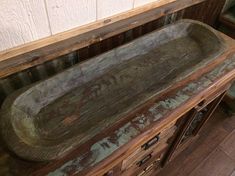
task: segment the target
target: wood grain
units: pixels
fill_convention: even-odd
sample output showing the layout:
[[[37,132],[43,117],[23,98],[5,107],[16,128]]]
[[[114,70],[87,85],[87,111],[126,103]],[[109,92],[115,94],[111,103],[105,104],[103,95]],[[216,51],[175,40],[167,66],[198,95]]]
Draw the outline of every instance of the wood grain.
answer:
[[[166,1],[164,0],[134,0],[134,8],[144,5],[148,4],[151,5],[149,3],[157,2]]]
[[[16,154],[30,160],[47,160],[56,159],[64,154],[62,148],[67,152],[76,146],[80,145],[94,136],[100,131],[120,120],[123,116],[147,101],[151,97],[155,96],[183,80],[186,79],[201,68],[210,65],[218,60],[220,55],[226,52],[225,44],[219,37],[219,33],[217,33],[210,27],[198,22],[187,20],[182,20],[166,28],[152,33],[121,47],[82,63],[48,80],[43,83],[29,89],[27,93],[20,91],[16,94],[22,98],[18,98],[17,107],[33,119],[32,130],[41,131],[37,136],[36,140],[29,130],[26,136],[21,135],[20,143],[16,144],[16,138],[11,143],[8,137],[11,132],[4,130],[3,134],[7,134],[5,138],[10,149],[15,152],[22,151]],[[13,105],[4,103],[2,107],[3,112],[2,119],[8,121],[8,119],[17,119],[20,117],[16,116],[10,118],[7,116],[9,107]],[[35,142],[30,146],[20,147],[24,140],[27,143]],[[24,127],[31,123],[28,119],[26,123],[16,122]],[[26,131],[25,127],[17,130],[18,131]],[[22,114],[19,116],[23,119],[25,116]],[[35,93],[40,89],[40,94]],[[148,78],[144,82],[143,77]],[[38,147],[31,147],[36,144]],[[208,48],[202,50],[201,47]],[[11,101],[15,102],[14,97]],[[59,88],[63,87],[63,91]],[[195,39],[191,38],[192,35]]]
[[[70,1],[64,0],[46,0],[48,15],[50,23],[52,34],[54,34],[68,30],[76,27],[96,21],[96,0],[78,0],[80,1],[74,0],[68,0]]]
[[[228,175],[234,170],[235,166],[235,161],[234,161],[225,154],[222,150],[218,149],[217,149],[211,153],[208,157],[208,158],[203,161],[189,176],[226,176]]]
[[[205,16],[209,15],[206,13],[204,13],[208,15],[204,16],[204,14],[202,13],[199,14],[195,15],[198,16],[203,16],[205,17],[203,17],[206,22],[207,20],[207,17]],[[166,18],[160,18],[162,19],[158,21],[161,21],[157,23],[154,23],[154,25],[160,25],[163,21],[164,23],[164,19]],[[229,126],[227,123],[226,128],[226,130],[231,130],[232,127],[230,123]],[[182,16],[184,11],[184,9],[179,15],[177,12],[177,18],[179,18],[179,16]],[[221,133],[216,133],[216,136],[215,134],[213,139],[217,139],[217,135],[218,137]],[[57,161],[56,163],[55,161],[54,166],[59,163]],[[20,169],[21,168],[21,169],[25,167],[20,167],[21,166],[17,167]],[[108,41],[110,42],[105,42],[108,43],[112,43],[113,40],[110,41],[112,42]],[[206,136],[209,134],[207,133],[206,132],[204,136]],[[203,148],[207,148],[206,144],[204,147],[200,147]],[[203,7],[205,5],[206,7],[206,3],[203,3]],[[190,10],[192,14],[194,12],[190,9],[189,12]],[[89,51],[88,53],[87,51],[87,55],[90,55]],[[17,163],[18,166],[19,164],[19,162],[15,162]],[[13,167],[12,169],[14,170],[15,168]],[[208,19],[209,22],[211,20],[209,19]],[[107,47],[110,48],[110,45]],[[123,41],[119,41],[117,42],[121,42]],[[125,37],[124,40],[126,40]],[[172,20],[167,20],[170,21]],[[223,135],[223,130],[222,132]],[[185,165],[187,164],[186,162]],[[27,174],[22,174],[25,175]],[[207,2],[209,2],[208,0]],[[115,40],[114,42],[116,42]],[[111,47],[113,47],[112,45]],[[13,160],[15,160],[14,158]],[[209,144],[208,145],[209,147]]]
[[[16,0],[1,0],[0,11],[0,51],[20,45],[49,36],[51,34],[45,8],[44,2],[41,0],[34,0],[30,1],[20,0],[14,1]]]
[[[222,108],[219,108],[200,133],[199,138],[195,141],[189,146],[171,162],[167,165],[165,167],[159,174],[159,176],[186,176],[190,175],[193,171],[195,169],[218,147],[231,132],[231,130],[227,131],[227,126],[231,126],[230,125],[233,120],[230,118],[224,118],[228,115],[223,112]],[[220,160],[218,157],[218,161]],[[216,163],[215,166],[216,168]],[[208,172],[210,171],[209,169]],[[225,176],[227,175],[222,175]]]
[[[101,0],[97,0],[97,19],[101,19],[118,14],[119,13],[133,9],[133,0]]]
[[[235,145],[235,126],[233,126],[234,130],[220,145],[220,148],[231,158],[235,161],[235,147],[234,149]]]
[[[119,149],[114,151],[111,156],[108,152],[109,157],[104,160],[93,167],[92,168],[86,167],[87,169],[84,170],[79,174],[84,175],[92,175],[96,174],[101,175],[109,170],[117,164],[121,162],[127,154],[134,151],[138,146],[143,144],[146,141],[150,139],[157,134],[167,126],[173,120],[177,120],[176,117],[180,118],[183,114],[191,109],[191,107],[195,106],[201,101],[202,97],[206,98],[209,92],[213,92],[213,88],[218,88],[226,84],[225,82],[229,82],[232,77],[230,76],[234,75],[235,71],[233,70],[226,74],[226,76],[222,76],[223,70],[218,76],[218,71],[223,67],[223,63],[220,67],[211,72],[214,74],[210,73],[201,79],[207,82],[207,83],[199,80],[195,81],[196,85],[200,86],[204,85],[206,88],[202,90],[196,88],[195,96],[191,95],[193,98],[185,103],[174,111],[155,123],[155,124],[151,123],[151,130],[148,126],[141,134],[136,137],[132,134],[138,134],[136,127],[132,128],[136,130],[129,130],[133,127],[130,122],[131,121],[126,121],[124,127],[127,128],[125,131],[129,135],[133,137],[128,144],[123,146]],[[119,129],[123,127],[116,126],[109,129],[104,133],[96,136],[93,141],[85,146],[81,146],[81,149],[76,150],[70,155],[65,156],[67,159],[57,163],[55,162],[50,164],[46,167],[41,170],[38,170],[34,175],[39,175],[43,173],[49,173],[47,172],[53,169],[52,175],[53,174],[58,172],[63,173],[69,171],[64,171],[64,167],[71,169],[73,173],[80,169],[80,163],[84,166],[88,159],[84,160],[80,158],[80,155],[85,153],[86,148],[91,148],[96,140],[102,140],[97,144],[103,146],[101,151],[103,151],[105,147],[110,153],[110,143],[107,143],[101,139],[110,139],[108,138],[116,139],[120,137],[114,137],[111,131],[115,131],[116,127]],[[138,114],[144,113],[144,117],[155,118],[151,115],[147,116],[144,112],[147,112],[151,106],[151,104],[149,108],[144,107],[139,109],[138,111],[133,112],[127,120]],[[168,112],[161,108],[156,108],[156,114],[166,113]],[[208,77],[208,76],[212,79],[214,83],[208,85]],[[179,92],[174,92],[174,95],[170,96],[174,99],[177,96]],[[73,167],[75,161],[76,163],[76,168]],[[93,155],[91,152],[89,155],[91,158]],[[230,66],[232,61],[228,63]],[[216,76],[211,76],[216,73]],[[162,98],[166,96],[161,95]],[[58,169],[54,170],[56,166]],[[199,93],[196,91],[202,91]],[[79,157],[73,157],[77,155]],[[81,161],[78,164],[77,161]],[[86,163],[90,165],[92,163]],[[163,101],[168,101],[167,99]],[[90,159],[93,161],[95,159]],[[116,145],[116,142],[113,143]],[[207,77],[206,81],[205,77]],[[214,136],[217,137],[218,135]],[[60,166],[58,165],[63,164]],[[97,151],[96,155],[97,157]]]

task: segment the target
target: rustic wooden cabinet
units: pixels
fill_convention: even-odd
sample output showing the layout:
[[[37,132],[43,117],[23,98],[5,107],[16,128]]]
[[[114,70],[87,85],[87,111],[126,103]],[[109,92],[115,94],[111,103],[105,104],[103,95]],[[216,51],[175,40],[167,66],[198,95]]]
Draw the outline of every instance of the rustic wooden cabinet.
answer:
[[[155,175],[169,162],[173,159],[189,145],[195,140],[200,130],[211,116],[223,98],[227,90],[230,86],[230,84],[212,94],[209,93],[207,97],[190,110],[168,126],[168,127],[164,129],[142,145],[141,145],[118,165],[111,170],[107,172],[104,176],[115,176],[119,175],[128,176],[148,176]]]
[[[122,174],[125,175],[136,175],[141,174],[139,175],[144,175],[145,172],[148,173],[161,167],[161,162],[169,146],[168,140],[172,137],[176,129],[175,123],[172,123],[172,124],[152,138],[138,148],[137,150],[130,154],[128,158],[124,159],[122,163]]]
[[[178,120],[178,131],[177,131],[170,147],[168,150],[163,162],[163,165],[170,161],[185,148],[189,145],[193,138],[195,138],[208,119],[210,118],[217,107],[222,100],[227,91],[230,86],[226,86],[225,88],[213,94],[208,96],[207,100],[202,100],[200,103]]]

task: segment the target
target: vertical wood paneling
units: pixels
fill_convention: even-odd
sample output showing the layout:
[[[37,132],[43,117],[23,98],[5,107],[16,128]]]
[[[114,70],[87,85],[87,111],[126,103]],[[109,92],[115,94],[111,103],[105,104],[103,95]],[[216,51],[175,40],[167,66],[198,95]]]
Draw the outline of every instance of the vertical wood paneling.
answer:
[[[217,26],[218,18],[220,14],[226,0],[216,0],[218,1],[212,0],[208,0],[202,3],[191,7],[185,10],[183,17],[186,18],[197,20],[203,22],[212,26],[215,27]]]
[[[46,0],[46,4],[47,6],[49,19],[52,32],[52,34],[58,33],[67,30],[92,22],[96,20],[96,0]]]
[[[133,8],[134,0],[97,0],[97,15],[98,19],[106,18],[106,17],[114,15],[125,11],[130,10]]]
[[[148,3],[161,1],[163,0],[134,0],[134,8],[137,7],[148,4]]]
[[[0,5],[0,50],[4,50],[8,48],[12,48],[12,47],[45,37],[50,35],[50,30],[46,13],[45,5],[43,0],[1,0]]]

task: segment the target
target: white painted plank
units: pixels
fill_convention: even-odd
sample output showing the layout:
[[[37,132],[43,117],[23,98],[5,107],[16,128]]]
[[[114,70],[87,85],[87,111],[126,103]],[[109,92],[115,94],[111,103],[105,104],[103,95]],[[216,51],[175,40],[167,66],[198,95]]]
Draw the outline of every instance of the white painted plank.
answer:
[[[134,0],[97,0],[97,11],[98,19],[102,19],[119,13],[129,10],[133,9]]]
[[[44,2],[43,0],[1,0],[0,5],[0,51],[10,48],[29,42],[35,40],[45,37],[50,35],[50,30]]]
[[[92,22],[96,20],[96,0],[46,0],[46,1],[48,12],[49,19],[51,27],[52,33],[53,34],[68,30],[88,23]]]
[[[145,5],[149,3],[161,1],[163,0],[134,0],[134,8],[137,7],[141,7],[139,6]]]

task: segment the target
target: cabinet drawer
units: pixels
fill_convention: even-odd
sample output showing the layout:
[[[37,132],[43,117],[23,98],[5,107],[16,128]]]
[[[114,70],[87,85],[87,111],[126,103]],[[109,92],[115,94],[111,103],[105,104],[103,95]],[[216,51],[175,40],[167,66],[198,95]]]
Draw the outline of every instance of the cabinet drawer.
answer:
[[[152,170],[156,170],[160,168],[160,162],[161,162],[164,155],[166,151],[167,147],[167,145],[163,145],[158,147],[158,150],[153,151],[148,153],[139,160],[134,163],[136,164],[134,164],[122,173],[122,176],[143,176],[152,171]]]
[[[152,152],[157,153],[159,153],[164,147],[168,146],[167,142],[170,137],[173,136],[173,135],[176,130],[176,127],[174,122],[173,124],[164,129],[163,131],[152,138],[145,143],[141,146],[127,158],[124,161],[123,159],[122,169],[123,171],[128,169],[129,168],[133,165],[136,165],[139,160],[145,156]]]

